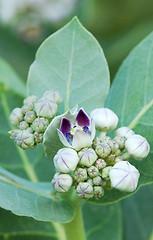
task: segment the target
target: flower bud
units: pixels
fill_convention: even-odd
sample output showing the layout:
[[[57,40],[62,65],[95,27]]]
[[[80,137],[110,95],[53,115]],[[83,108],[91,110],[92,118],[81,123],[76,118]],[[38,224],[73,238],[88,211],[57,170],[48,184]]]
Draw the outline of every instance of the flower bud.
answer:
[[[109,173],[111,184],[112,187],[117,189],[121,191],[129,192],[133,192],[137,187],[138,181],[140,174],[138,170],[132,165],[127,161],[121,161],[117,163],[112,167],[112,168]]]
[[[110,154],[111,150],[108,144],[100,144],[96,146],[96,150],[95,150],[99,157],[104,158],[108,156]]]
[[[111,153],[114,154],[119,148],[119,144],[115,141],[109,141],[108,144],[111,149]]]
[[[25,130],[28,131],[29,133],[33,133],[33,129],[30,127],[29,127]]]
[[[20,122],[19,126],[20,130],[24,130],[28,128],[29,126],[29,124],[25,121],[21,121],[23,122]]]
[[[74,172],[74,176],[73,174],[74,178],[74,179],[77,183],[85,181],[87,178],[87,170],[84,168],[77,168]]]
[[[90,166],[92,167],[88,168],[87,173],[88,171],[88,175],[92,178],[93,178],[99,175],[99,171],[98,168],[94,167],[96,166]]]
[[[96,185],[97,185],[97,186],[102,184],[102,178],[99,176],[95,177],[93,179],[93,184]]]
[[[95,166],[99,169],[101,169],[105,167],[106,166],[106,162],[102,159],[98,159],[95,164]]]
[[[125,126],[119,128],[115,131],[115,135],[117,136],[121,136],[126,138],[126,139],[131,136],[135,134],[134,131],[127,127],[123,127]]]
[[[38,117],[41,117],[52,118],[55,114],[57,110],[57,104],[55,102],[45,98],[42,98],[38,100],[39,101],[35,103],[35,110],[37,114]]]
[[[123,160],[122,156],[117,156],[114,161],[114,163],[115,163],[119,162]]]
[[[91,178],[90,178],[86,181],[92,186],[93,186],[93,182]]]
[[[67,173],[71,172],[75,170],[77,165],[79,161],[79,159],[76,151],[72,149],[66,148],[62,148],[64,149],[60,149],[57,153],[54,158],[54,161],[55,167],[58,172]]]
[[[10,138],[14,140],[15,144],[17,141],[17,135],[22,132],[21,130],[18,129],[12,130],[7,133],[11,134],[11,137]]]
[[[118,123],[118,118],[116,114],[111,110],[107,108],[99,108],[94,110],[93,110],[90,115],[92,116],[90,117],[94,120],[96,129],[100,131],[100,132],[104,132],[106,131],[115,129]]]
[[[32,134],[28,131],[26,130],[22,130],[24,131],[20,131],[17,135],[17,142],[16,140],[17,145],[21,147],[22,149],[26,149],[31,148],[34,146],[34,138],[33,134]]]
[[[123,150],[125,146],[125,144],[126,138],[123,136],[116,136],[114,139],[115,142],[118,143],[120,149]]]
[[[43,133],[39,133],[35,132],[34,135],[35,143],[38,144],[43,142]]]
[[[78,155],[80,159],[80,160],[79,164],[87,167],[93,166],[91,165],[96,161],[97,157],[97,156],[94,150],[93,149],[85,148],[79,152]]]
[[[62,99],[60,95],[59,92],[55,91],[47,91],[45,92],[43,97],[55,102],[59,105],[60,103],[61,105]]]
[[[42,118],[43,117],[39,118],[36,118],[32,124],[32,126],[31,126],[33,130],[37,132],[38,133],[46,132],[45,131],[46,129],[49,124],[49,123],[48,119]]]
[[[94,198],[98,200],[104,195],[104,189],[100,186],[94,186]]]
[[[37,96],[33,95],[30,96],[24,99],[24,105],[31,103],[33,104],[37,102],[38,99]]]
[[[109,167],[105,167],[102,171],[102,175],[101,173],[102,178],[106,179],[104,180],[109,180],[109,173],[112,168],[112,166],[107,166]]]
[[[33,110],[33,104],[32,103],[28,103],[25,105],[23,105],[22,110],[25,115],[26,113]]]
[[[94,194],[92,185],[90,183],[86,182],[80,182],[77,187],[76,190],[77,193],[80,198],[87,199],[87,200],[93,197]]]
[[[135,159],[137,160],[141,160],[143,158],[147,157],[147,154],[148,156],[150,150],[150,146],[146,139],[140,135],[139,135],[136,134],[132,136],[127,139],[125,143],[125,147],[129,154],[131,156]]]
[[[15,108],[11,113],[9,117],[9,119],[11,123],[11,124],[16,126],[17,125],[22,121],[24,116],[21,108]]]
[[[56,191],[61,193],[66,192],[68,192],[70,189],[72,185],[73,181],[72,177],[68,174],[66,174],[56,173],[54,176],[53,180],[51,182]]]
[[[34,111],[30,111],[26,113],[24,119],[26,122],[31,123],[35,120],[36,116]]]

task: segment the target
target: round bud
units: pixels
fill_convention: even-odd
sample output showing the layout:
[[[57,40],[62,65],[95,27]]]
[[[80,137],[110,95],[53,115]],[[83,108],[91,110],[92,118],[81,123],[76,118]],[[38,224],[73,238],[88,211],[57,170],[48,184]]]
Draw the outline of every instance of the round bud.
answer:
[[[111,149],[108,144],[99,144],[96,146],[96,150],[95,150],[99,157],[104,158],[108,156],[110,154],[111,150]]]
[[[43,97],[55,102],[59,105],[60,103],[61,105],[62,99],[60,95],[59,92],[55,91],[47,91],[45,92]]]
[[[77,193],[80,198],[87,199],[87,200],[93,197],[94,194],[92,185],[90,183],[86,182],[80,182],[77,187],[76,190]]]
[[[94,167],[96,166],[92,166],[90,167],[89,167],[87,171],[89,176],[92,178],[93,178],[99,175],[99,171],[98,168]]]
[[[126,138],[122,136],[116,136],[114,139],[115,142],[118,143],[120,149],[123,150],[125,146],[125,144]]]
[[[114,154],[119,148],[119,144],[115,141],[109,141],[108,144],[111,149],[111,153]]]
[[[26,113],[33,110],[33,104],[32,103],[28,103],[25,105],[23,105],[22,110],[25,115]]]
[[[106,162],[102,159],[98,159],[95,164],[95,166],[99,169],[101,169],[105,167],[106,166]]]
[[[29,127],[25,130],[28,131],[31,133],[33,133],[33,129],[30,127]]]
[[[74,176],[73,174],[74,179],[77,183],[85,181],[87,178],[87,170],[84,168],[77,168],[74,172]]]
[[[28,128],[29,126],[29,124],[25,121],[21,121],[23,122],[20,122],[19,126],[20,130],[24,130]]]
[[[102,178],[99,176],[95,177],[91,180],[93,180],[93,184],[96,185],[97,185],[97,186],[102,184]]]
[[[111,110],[107,108],[99,108],[94,110],[93,110],[90,115],[92,116],[90,117],[94,120],[96,129],[100,131],[101,132],[115,129],[118,123],[118,118],[116,114]]]
[[[9,117],[9,119],[11,123],[11,124],[16,126],[17,125],[22,121],[24,116],[21,108],[15,108],[11,113]]]
[[[115,163],[119,162],[123,160],[122,156],[117,156],[114,161],[114,163]]]
[[[11,134],[10,138],[14,140],[16,144],[17,140],[17,135],[22,132],[21,130],[17,129],[13,130],[12,130],[7,133]]]
[[[102,171],[102,174],[101,175],[103,179],[108,180],[109,180],[109,173],[112,168],[112,166],[107,166],[109,167],[105,167]]]
[[[93,166],[91,165],[96,161],[97,157],[97,156],[94,150],[93,149],[85,148],[79,152],[78,155],[80,159],[80,160],[79,164],[87,167]]]
[[[135,135],[132,136],[127,139],[125,143],[125,147],[129,154],[130,155],[134,158],[134,159],[139,160],[143,158],[147,157],[147,154],[148,156],[150,150],[150,146],[146,139],[140,135],[135,134]]]
[[[32,134],[28,131],[26,130],[22,130],[24,131],[20,131],[17,135],[17,142],[16,140],[17,145],[21,147],[22,149],[26,149],[31,148],[34,146],[34,138],[33,134]]]
[[[35,132],[34,135],[35,143],[38,144],[43,142],[43,133],[39,133]]]
[[[26,122],[31,123],[35,120],[36,116],[34,111],[30,111],[26,113],[24,119]]]
[[[32,126],[31,126],[33,130],[37,132],[38,133],[46,132],[45,131],[46,129],[49,124],[49,123],[48,119],[42,118],[43,117],[39,118],[36,118],[32,124]]]
[[[115,135],[117,136],[121,136],[127,138],[135,134],[134,131],[127,127],[123,127],[125,126],[119,128],[115,131]]]
[[[92,186],[93,186],[93,182],[92,179],[88,179],[87,182]]]
[[[94,186],[94,198],[98,200],[104,195],[104,189],[100,186]]]
[[[38,117],[41,117],[52,118],[55,114],[57,110],[57,106],[58,107],[56,103],[56,102],[50,100],[46,98],[42,98],[38,100],[39,101],[35,103],[35,107],[34,107]]]
[[[117,163],[112,167],[112,168],[109,173],[111,184],[112,187],[117,189],[121,191],[129,192],[133,192],[137,187],[138,181],[140,174],[138,170],[132,165],[127,161],[121,161]]]
[[[68,192],[70,189],[72,185],[73,181],[72,177],[68,174],[66,174],[56,173],[54,176],[53,180],[51,182],[56,191],[61,193],[66,192]]]
[[[71,172],[75,170],[77,165],[79,161],[79,159],[76,151],[72,149],[68,148],[62,148],[64,149],[60,149],[57,153],[54,158],[54,161],[55,167],[58,172],[67,173]]]
[[[37,102],[38,99],[37,96],[33,95],[30,96],[24,99],[24,105],[31,103],[33,104]]]

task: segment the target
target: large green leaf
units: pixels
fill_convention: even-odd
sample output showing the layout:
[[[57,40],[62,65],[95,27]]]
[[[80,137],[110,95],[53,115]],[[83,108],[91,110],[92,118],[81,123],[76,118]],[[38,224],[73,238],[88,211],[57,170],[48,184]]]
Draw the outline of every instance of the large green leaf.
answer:
[[[28,80],[28,94],[34,94],[41,97],[46,90],[53,89],[59,91],[62,96],[64,104],[64,109],[65,111],[79,103],[79,107],[84,107],[87,112],[89,112],[95,108],[103,106],[108,92],[109,84],[109,73],[108,68],[102,49],[94,37],[80,24],[79,20],[75,17],[71,22],[51,36],[41,45],[36,55],[36,59],[30,68]]]

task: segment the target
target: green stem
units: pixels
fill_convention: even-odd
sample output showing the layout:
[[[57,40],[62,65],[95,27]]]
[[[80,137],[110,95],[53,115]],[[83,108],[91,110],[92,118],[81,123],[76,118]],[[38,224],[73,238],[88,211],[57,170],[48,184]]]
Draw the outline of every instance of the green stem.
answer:
[[[105,137],[106,136],[106,132],[100,132],[99,138],[100,137]]]
[[[65,224],[64,225],[66,236],[66,240],[86,240],[85,231],[83,222],[82,213],[82,209],[80,201],[75,205],[75,209],[76,211],[74,219],[72,220],[73,221]]]

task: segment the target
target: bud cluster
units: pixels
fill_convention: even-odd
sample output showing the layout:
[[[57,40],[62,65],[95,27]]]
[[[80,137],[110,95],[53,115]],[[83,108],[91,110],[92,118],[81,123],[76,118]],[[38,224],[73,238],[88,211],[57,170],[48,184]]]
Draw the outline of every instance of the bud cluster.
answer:
[[[130,157],[139,160],[146,157],[149,153],[150,148],[149,144],[145,138],[137,134],[132,130],[127,127],[122,127],[116,130],[115,137],[111,139],[109,136],[106,136],[106,131],[115,129],[118,122],[118,118],[114,112],[106,108],[94,110],[91,114],[92,115],[95,123],[95,128],[100,132],[99,136],[94,138],[90,146],[84,147],[85,143],[84,141],[82,148],[74,148],[73,146],[61,149],[57,153],[54,158],[55,167],[57,172],[52,180],[52,184],[57,192],[68,192],[73,186],[79,198],[88,199],[94,198],[98,200],[104,195],[104,189],[110,189],[115,188],[121,191],[129,192],[133,192],[137,187],[140,174],[136,168],[129,163]]]
[[[13,139],[15,143],[23,149],[33,148],[37,145],[43,141],[43,135],[50,122],[56,113],[59,105],[62,101],[62,100],[58,92],[54,91],[48,91],[46,92],[45,92],[42,98],[38,99],[37,96],[32,95],[24,99],[23,106],[20,108],[15,108],[11,113],[9,118],[12,125],[16,126],[18,128],[17,129],[9,131],[11,135],[11,139]]]

